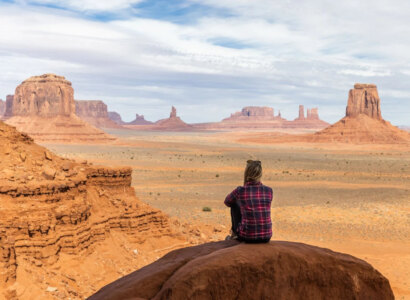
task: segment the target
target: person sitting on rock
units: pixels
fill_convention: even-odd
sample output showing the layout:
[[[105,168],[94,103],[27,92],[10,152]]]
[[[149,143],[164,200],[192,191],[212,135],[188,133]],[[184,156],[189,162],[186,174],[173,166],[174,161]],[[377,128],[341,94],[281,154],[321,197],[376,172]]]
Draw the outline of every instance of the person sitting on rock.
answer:
[[[256,160],[248,160],[245,170],[244,177],[244,186],[239,186],[228,195],[224,201],[225,205],[231,208],[231,218],[232,224],[231,235],[226,236],[226,240],[238,239],[236,240],[252,243],[264,243],[268,242],[272,236],[271,205],[273,194],[272,188],[262,184],[260,180],[262,176],[262,166],[260,161]]]

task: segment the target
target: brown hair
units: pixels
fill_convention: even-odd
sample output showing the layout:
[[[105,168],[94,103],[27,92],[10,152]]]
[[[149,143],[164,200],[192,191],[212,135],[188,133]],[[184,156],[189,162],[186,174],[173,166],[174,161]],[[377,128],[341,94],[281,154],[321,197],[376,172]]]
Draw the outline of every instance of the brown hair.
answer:
[[[248,160],[247,163],[244,174],[244,184],[248,182],[259,182],[262,176],[262,170],[261,161],[257,160]]]

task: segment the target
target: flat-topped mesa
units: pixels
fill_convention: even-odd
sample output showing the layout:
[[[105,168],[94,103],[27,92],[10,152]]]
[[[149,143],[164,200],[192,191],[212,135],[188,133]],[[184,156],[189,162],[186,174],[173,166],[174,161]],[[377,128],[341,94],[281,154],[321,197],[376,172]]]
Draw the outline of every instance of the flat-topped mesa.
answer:
[[[250,116],[248,117],[255,116],[260,116],[273,117],[274,115],[274,109],[270,107],[265,107],[247,106],[249,107],[244,107],[241,112],[241,115],[244,116]]]
[[[356,117],[361,114],[364,114],[374,119],[382,120],[380,105],[380,99],[378,94],[376,85],[372,84],[363,84],[355,83],[354,88],[349,91],[349,95],[348,102],[346,109],[346,117]]]
[[[13,101],[12,114],[14,116],[37,116],[44,117],[65,116],[69,116],[75,113],[74,92],[70,82],[63,77],[52,74],[46,74],[38,76],[34,76],[22,82],[16,89]]]
[[[76,115],[80,117],[81,118],[86,117],[86,118],[90,117],[99,118],[108,118],[108,113],[107,106],[103,101],[99,100],[75,100],[76,110]]]
[[[232,113],[230,117],[223,119],[223,122],[250,121],[270,121],[275,119],[274,113],[274,109],[270,107],[248,106],[243,108],[242,109],[242,110],[235,113]]]

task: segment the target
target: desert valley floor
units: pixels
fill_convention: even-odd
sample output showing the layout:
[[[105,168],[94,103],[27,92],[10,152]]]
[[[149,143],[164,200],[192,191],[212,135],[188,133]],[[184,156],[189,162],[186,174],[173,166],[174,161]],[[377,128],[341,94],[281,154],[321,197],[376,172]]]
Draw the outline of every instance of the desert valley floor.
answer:
[[[397,299],[410,299],[410,199],[410,150],[408,146],[305,144],[253,144],[242,142],[247,135],[240,132],[231,133],[193,132],[178,133],[168,132],[142,132],[127,130],[106,130],[120,139],[108,145],[66,145],[44,144],[59,155],[99,164],[115,166],[131,166],[133,170],[133,186],[139,199],[165,212],[179,222],[191,224],[200,230],[197,234],[210,241],[224,239],[229,232],[230,222],[229,209],[224,206],[223,201],[226,195],[241,183],[246,159],[261,159],[264,169],[263,182],[274,189],[274,198],[272,206],[272,217],[275,240],[288,240],[308,243],[351,254],[369,262],[389,279]],[[203,211],[203,207],[209,207],[212,211]]]

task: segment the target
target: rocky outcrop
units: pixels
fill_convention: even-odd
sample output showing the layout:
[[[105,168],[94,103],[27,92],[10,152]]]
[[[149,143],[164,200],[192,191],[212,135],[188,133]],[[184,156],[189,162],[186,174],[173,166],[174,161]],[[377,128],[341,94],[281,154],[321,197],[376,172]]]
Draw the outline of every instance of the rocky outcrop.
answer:
[[[308,138],[316,142],[332,142],[355,143],[378,143],[385,144],[410,143],[410,134],[392,125],[388,122],[382,119],[380,108],[380,99],[375,85],[371,84],[355,84],[353,89],[349,90],[348,102],[346,110],[346,116],[336,123]]]
[[[354,118],[361,114],[367,115],[371,118],[375,119],[382,120],[380,105],[380,98],[379,98],[376,85],[372,84],[360,84],[358,83],[354,85],[354,88],[349,91],[348,103],[346,109],[346,117]]]
[[[73,96],[74,92],[70,82],[63,77],[52,74],[46,74],[39,76],[34,76],[26,80],[20,85],[16,89],[14,96],[10,102],[11,104],[9,109],[9,99],[7,99],[6,110],[7,123],[14,126],[19,130],[25,132],[38,141],[47,142],[106,142],[114,139],[100,130],[79,119],[75,114],[75,104]]]
[[[107,105],[103,101],[99,100],[75,100],[76,111],[76,115],[86,122],[98,128],[122,128],[118,124],[111,120],[108,115]]]
[[[138,200],[131,185],[132,170],[128,168],[112,168],[92,166],[85,162],[81,163],[58,157],[46,149],[35,144],[31,138],[0,121],[0,204],[0,299],[48,299],[48,285],[55,284],[58,298],[65,299],[81,299],[93,289],[103,282],[111,281],[118,277],[118,273],[110,274],[104,259],[108,260],[124,250],[151,239],[163,239],[171,234],[168,217]],[[93,269],[104,266],[104,272],[95,277],[90,274],[76,273],[75,269],[81,268],[81,263],[89,262]],[[129,256],[118,260],[116,267],[125,269],[131,264]],[[103,251],[94,255],[93,249],[106,241]],[[111,247],[114,237],[121,234],[121,243]],[[69,258],[69,263],[63,263]]]
[[[330,250],[299,243],[275,241],[268,244],[246,244],[233,241],[222,241],[173,251],[154,263],[124,277],[108,285],[89,298],[91,300],[116,299],[250,299],[395,299],[388,280],[370,265],[364,261],[349,255],[335,252]]]
[[[6,102],[1,99],[0,100],[0,118],[4,115],[6,108]]]
[[[326,128],[330,124],[322,120],[320,120],[318,112],[318,108],[308,108],[306,118],[305,115],[305,110],[304,105],[299,105],[299,113],[298,118],[297,118],[293,121],[285,121],[283,125],[283,128],[302,128],[300,129],[307,128],[305,129],[312,128],[321,129]]]

